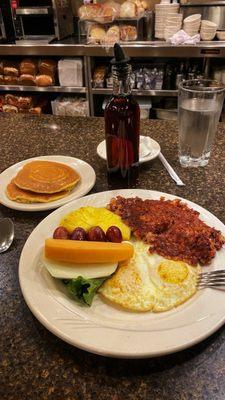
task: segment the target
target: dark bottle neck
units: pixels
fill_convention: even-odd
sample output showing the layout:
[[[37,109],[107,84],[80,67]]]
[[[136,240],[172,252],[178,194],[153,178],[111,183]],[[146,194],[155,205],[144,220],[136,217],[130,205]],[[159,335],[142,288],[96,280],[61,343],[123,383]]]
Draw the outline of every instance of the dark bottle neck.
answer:
[[[130,80],[131,74],[131,67],[130,65],[126,65],[122,71],[115,66],[112,67],[113,79],[113,94],[116,96],[127,96],[131,94],[131,78]]]

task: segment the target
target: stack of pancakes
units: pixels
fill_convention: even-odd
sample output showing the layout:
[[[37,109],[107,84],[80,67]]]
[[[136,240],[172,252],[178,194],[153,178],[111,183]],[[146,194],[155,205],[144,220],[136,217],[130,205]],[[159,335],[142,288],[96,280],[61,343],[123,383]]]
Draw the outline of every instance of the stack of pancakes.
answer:
[[[79,174],[72,168],[64,164],[60,163],[40,160],[41,161],[33,161],[26,164],[23,167],[7,186],[6,193],[9,199],[21,203],[45,203],[57,200],[68,195],[74,187],[80,180]]]

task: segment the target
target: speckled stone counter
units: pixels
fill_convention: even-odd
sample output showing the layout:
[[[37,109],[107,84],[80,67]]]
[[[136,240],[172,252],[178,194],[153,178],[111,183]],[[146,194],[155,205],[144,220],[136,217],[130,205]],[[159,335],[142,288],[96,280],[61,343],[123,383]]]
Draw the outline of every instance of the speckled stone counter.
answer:
[[[34,317],[23,300],[18,281],[18,261],[23,246],[28,236],[38,223],[48,214],[47,212],[27,213],[17,212],[0,205],[0,217],[11,217],[15,224],[15,240],[9,251],[0,256],[0,400],[7,400],[124,400],[181,400],[194,399],[225,400],[225,331],[224,327],[202,343],[179,353],[155,359],[135,360],[122,360],[106,358],[90,354],[66,344],[46,330]],[[0,171],[21,160],[34,156],[59,154],[74,156],[90,163],[96,171],[97,179],[92,192],[107,190],[107,184],[105,176],[105,162],[97,157],[96,150],[97,145],[104,137],[103,120],[99,119],[70,118],[17,116],[0,115]],[[225,223],[225,126],[220,125],[211,159],[209,165],[203,169],[184,169],[180,167],[177,158],[177,125],[173,122],[150,121],[142,124],[141,134],[151,136],[161,144],[163,153],[185,183],[185,187],[177,187],[171,179],[158,159],[142,165],[140,176],[140,188],[158,190],[177,195],[193,201],[208,209]]]

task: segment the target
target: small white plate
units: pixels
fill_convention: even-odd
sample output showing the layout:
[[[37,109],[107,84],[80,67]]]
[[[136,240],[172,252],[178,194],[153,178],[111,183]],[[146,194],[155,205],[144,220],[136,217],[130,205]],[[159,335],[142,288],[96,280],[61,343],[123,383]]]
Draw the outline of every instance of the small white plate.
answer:
[[[103,192],[86,196],[69,203],[58,209],[41,221],[28,238],[21,254],[19,266],[19,276],[20,286],[27,305],[39,321],[54,334],[69,343],[84,350],[105,356],[129,358],[135,358],[160,356],[187,348],[201,341],[216,331],[225,321],[225,292],[221,290],[204,289],[199,291],[188,301],[176,308],[166,312],[159,313],[143,312],[145,313],[130,312],[110,305],[99,296],[95,296],[93,303],[90,308],[82,307],[68,296],[64,287],[60,280],[53,279],[44,268],[41,258],[45,238],[50,237],[64,215],[83,206],[105,207],[114,196],[134,197],[138,196],[144,199],[160,199],[161,195],[167,200],[175,200],[175,196],[160,192],[136,189],[128,189]],[[225,236],[225,225],[212,214],[200,206],[189,201],[182,199],[192,208],[200,213],[200,218],[209,225],[221,231]],[[225,247],[223,247],[208,266],[203,267],[205,272],[212,270],[222,269],[225,262]]]
[[[28,159],[15,164],[4,171],[0,175],[1,184],[0,187],[0,203],[4,205],[9,208],[22,211],[41,211],[53,209],[57,208],[88,193],[94,185],[96,180],[96,175],[94,170],[89,164],[82,160],[76,158],[64,156],[56,155],[58,156],[42,156]],[[81,178],[80,182],[76,185],[69,195],[61,199],[47,203],[34,203],[30,204],[22,203],[18,203],[9,199],[6,194],[6,188],[14,176],[16,176],[19,170],[22,169],[23,165],[34,160],[42,160],[53,161],[62,163],[66,164],[77,171]]]
[[[159,154],[161,150],[160,145],[154,140],[149,137],[145,136],[140,136],[140,154],[139,163],[144,163],[149,161],[157,157]],[[97,149],[97,153],[99,157],[105,160],[106,160],[106,143],[104,139],[98,146]]]

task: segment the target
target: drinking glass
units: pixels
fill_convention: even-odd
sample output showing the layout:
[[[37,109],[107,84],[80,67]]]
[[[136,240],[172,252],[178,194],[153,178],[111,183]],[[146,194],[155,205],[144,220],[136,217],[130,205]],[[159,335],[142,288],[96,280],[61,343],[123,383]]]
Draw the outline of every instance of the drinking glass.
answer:
[[[178,107],[179,129],[179,156],[180,164],[185,167],[193,167],[204,166],[208,164],[209,159],[212,146],[222,109],[225,90],[225,86],[214,80],[199,79],[183,81],[179,84]]]

